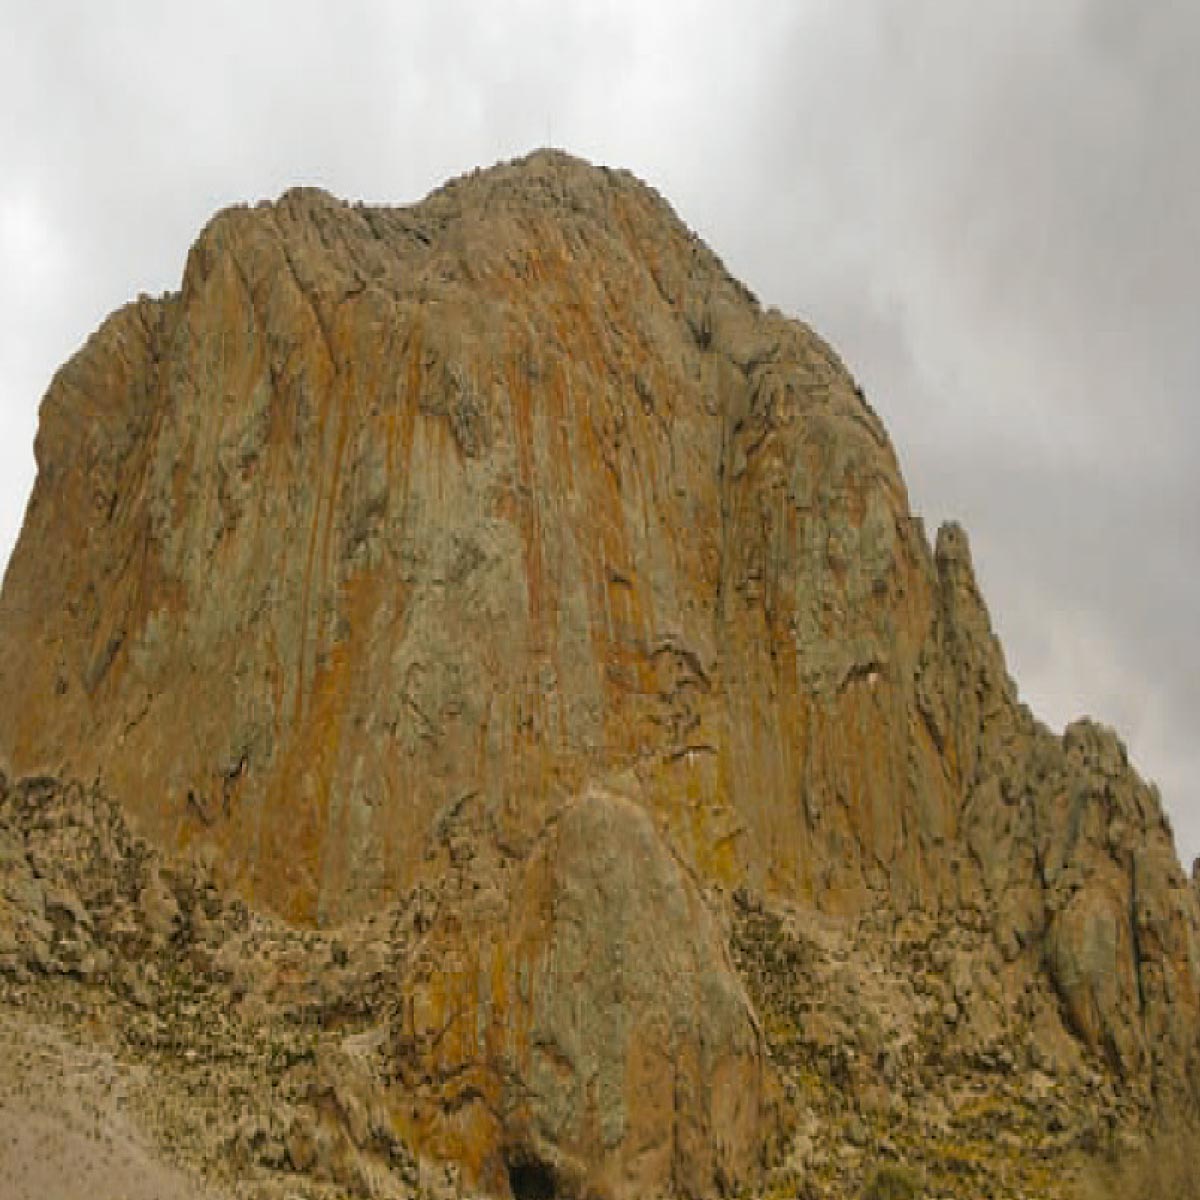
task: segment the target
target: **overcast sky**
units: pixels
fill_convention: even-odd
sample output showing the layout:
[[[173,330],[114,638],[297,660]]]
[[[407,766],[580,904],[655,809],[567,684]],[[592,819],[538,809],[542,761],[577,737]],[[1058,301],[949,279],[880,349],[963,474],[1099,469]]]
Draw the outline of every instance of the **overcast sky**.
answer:
[[[176,288],[189,244],[214,209],[312,182],[347,198],[407,204],[452,175],[551,143],[600,162],[628,167],[655,185],[764,301],[809,321],[836,345],[893,433],[916,507],[930,526],[954,516],[970,531],[978,571],[1024,698],[1055,728],[1084,711],[1118,727],[1141,771],[1160,783],[1186,863],[1200,852],[1200,286],[1200,6],[1193,0],[825,0],[706,2],[515,0],[168,5],[132,0],[116,5],[0,0],[0,558],[6,563],[32,482],[37,405],[54,371],[111,309],[137,294]]]

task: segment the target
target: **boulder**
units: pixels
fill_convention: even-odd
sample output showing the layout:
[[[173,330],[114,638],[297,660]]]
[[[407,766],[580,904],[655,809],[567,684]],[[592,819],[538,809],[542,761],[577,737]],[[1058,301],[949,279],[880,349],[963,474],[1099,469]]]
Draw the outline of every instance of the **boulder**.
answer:
[[[482,902],[456,900],[431,927],[405,991],[405,1023],[395,1054],[413,1099],[408,1121],[416,1145],[466,1165],[477,1183],[492,1194],[602,1196],[623,1199],[672,1192],[690,1197],[724,1193],[756,1177],[777,1124],[777,1101],[756,1018],[695,881],[661,837],[646,810],[627,799],[594,788],[553,814],[524,861],[509,871],[499,893],[469,872],[463,889],[490,897]]]

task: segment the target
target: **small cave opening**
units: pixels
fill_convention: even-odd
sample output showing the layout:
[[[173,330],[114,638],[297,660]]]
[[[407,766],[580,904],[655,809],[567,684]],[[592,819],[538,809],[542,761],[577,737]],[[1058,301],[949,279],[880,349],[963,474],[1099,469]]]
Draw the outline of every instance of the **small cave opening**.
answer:
[[[518,1153],[507,1158],[508,1181],[513,1200],[556,1200],[558,1192],[555,1176],[551,1168],[538,1159],[525,1153]]]

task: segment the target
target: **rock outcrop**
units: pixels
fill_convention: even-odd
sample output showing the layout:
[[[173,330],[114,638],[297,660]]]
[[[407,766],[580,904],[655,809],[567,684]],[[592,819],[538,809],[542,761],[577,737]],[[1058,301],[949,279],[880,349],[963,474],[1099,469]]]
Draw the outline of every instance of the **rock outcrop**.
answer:
[[[191,250],[180,292],[118,311],[56,376],[42,408],[36,489],[0,597],[0,760],[13,775],[97,780],[160,851],[208,862],[243,898],[301,928],[333,928],[403,910],[405,959],[394,966],[395,1025],[348,1076],[379,1081],[387,1120],[335,1095],[318,1112],[359,1111],[353,1162],[387,1159],[386,1136],[458,1164],[470,1184],[628,1196],[663,1187],[696,1196],[754,1179],[777,1132],[779,1029],[763,1031],[723,948],[729,895],[759,896],[765,908],[854,924],[880,916],[968,930],[993,967],[977,982],[947,949],[936,1012],[960,1053],[1017,1065],[1015,1011],[1048,1069],[1071,1071],[1084,1054],[1128,1088],[1187,1097],[1200,1087],[1200,899],[1179,865],[1157,793],[1137,779],[1115,734],[1084,720],[1056,738],[1020,703],[977,585],[964,532],[949,524],[930,547],[879,419],[834,353],[809,329],[759,305],[657,195],[631,177],[548,152],[455,181],[409,209],[351,207],[313,189],[217,215]],[[88,931],[83,918],[18,866],[0,827],[0,857],[51,969],[58,927]],[[135,917],[156,954],[177,943],[189,921],[169,881],[145,879]],[[306,1160],[323,1135],[317,1124],[248,1137]],[[895,1028],[914,1028],[931,1014],[915,998]]]
[[[506,1178],[541,1179],[552,1194],[599,1196],[710,1195],[755,1175],[776,1120],[763,1034],[698,887],[665,845],[645,810],[626,799],[594,792],[569,803],[551,819],[528,858],[500,888],[479,886],[504,875],[470,863],[416,956],[399,1047],[417,1141],[466,1166],[490,1191],[503,1193]]]
[[[55,380],[42,410],[38,481],[0,603],[0,747],[14,772],[101,777],[162,844],[212,843],[248,895],[295,920],[326,922],[370,910],[418,878],[428,832],[442,808],[478,791],[510,841],[531,837],[562,799],[627,772],[704,877],[757,884],[847,910],[863,906],[877,889],[936,904],[948,896],[959,789],[916,709],[914,680],[933,614],[936,576],[883,429],[832,352],[810,331],[758,306],[648,187],[557,155],[545,154],[453,183],[412,210],[355,209],[314,190],[217,216],[191,251],[180,294],[119,311]]]
[[[931,654],[919,677],[921,711],[963,781],[960,835],[970,853],[970,883],[963,897],[985,909],[1004,958],[1044,966],[1061,995],[1067,1020],[1085,1044],[1123,1071],[1137,1073],[1153,1064],[1196,1085],[1200,1000],[1200,912],[1178,860],[1157,790],[1137,778],[1115,733],[1085,719],[1070,725],[1061,739],[1050,734],[1018,703],[977,587],[962,530],[948,525],[939,534],[936,554],[940,585]]]
[[[0,1168],[16,1195],[88,1195],[87,1186],[257,1200],[436,1197],[715,1194],[734,1176],[749,1194],[859,1198],[877,1162],[898,1160],[936,1196],[1074,1198],[1074,1175],[1115,1149],[1122,1167],[1153,1132],[1160,1101],[1151,1072],[1121,1076],[1063,1027],[1055,984],[1005,959],[983,912],[832,917],[749,893],[700,895],[639,808],[598,794],[566,806],[526,863],[505,869],[464,855],[465,811],[440,832],[440,878],[363,920],[322,932],[294,929],[229,895],[212,860],[167,858],[130,832],[120,808],[97,791],[42,778],[11,785],[0,774],[0,1118]],[[666,912],[684,905],[697,924],[682,931]]]

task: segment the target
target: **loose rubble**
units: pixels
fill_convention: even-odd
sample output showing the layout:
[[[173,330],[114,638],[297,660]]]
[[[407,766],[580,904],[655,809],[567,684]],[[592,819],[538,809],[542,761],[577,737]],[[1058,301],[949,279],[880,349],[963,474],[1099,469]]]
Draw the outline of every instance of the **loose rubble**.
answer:
[[[444,893],[424,890],[362,921],[322,932],[297,930],[253,911],[218,885],[210,861],[166,859],[130,831],[119,808],[95,791],[46,779],[10,783],[0,776],[0,1041],[9,1070],[0,1109],[22,1092],[58,1095],[60,1127],[62,1096],[86,1077],[99,1089],[87,1100],[99,1141],[107,1138],[119,1161],[147,1164],[215,1198],[446,1197],[469,1192],[454,1168],[410,1149],[412,1104],[432,1095],[411,1052],[411,1002],[430,952],[446,948],[440,913],[464,914],[461,880],[448,876]],[[754,1005],[778,1102],[777,1135],[765,1148],[758,1196],[858,1197],[880,1171],[908,1172],[930,1197],[1068,1197],[1090,1162],[1134,1149],[1154,1133],[1158,1104],[1146,1079],[1126,1078],[1071,1033],[1049,980],[1005,960],[982,912],[837,917],[770,902],[750,892],[709,888],[703,900]],[[60,1063],[61,1082],[40,1074],[51,1060]],[[0,1155],[28,1156],[20,1138]]]

